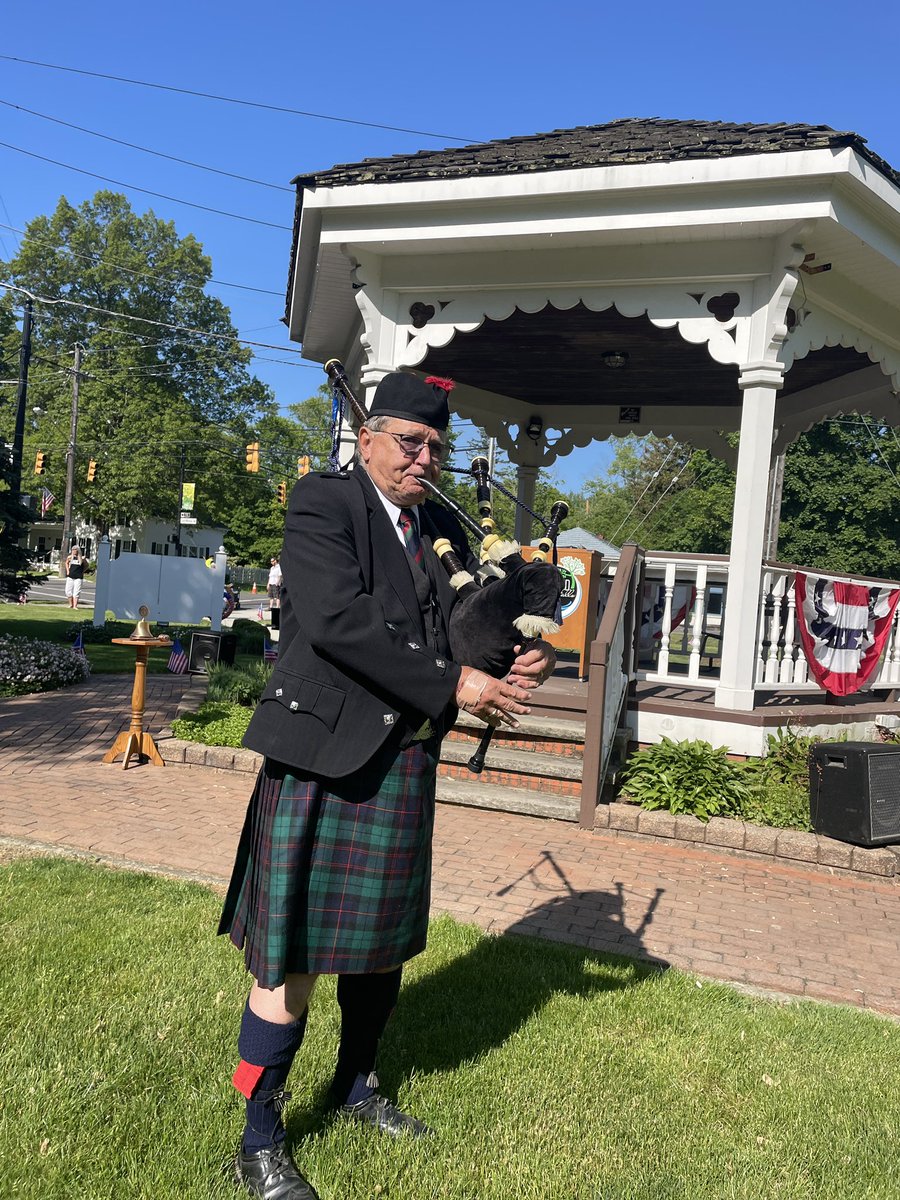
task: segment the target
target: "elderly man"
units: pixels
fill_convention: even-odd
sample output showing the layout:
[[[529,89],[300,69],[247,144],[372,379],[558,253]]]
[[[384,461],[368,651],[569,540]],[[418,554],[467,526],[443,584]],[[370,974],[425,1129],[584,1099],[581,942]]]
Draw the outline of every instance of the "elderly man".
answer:
[[[447,624],[455,596],[431,546],[434,529],[450,539],[463,561],[475,566],[460,526],[445,509],[428,501],[422,526],[417,511],[427,497],[422,479],[437,480],[447,448],[449,382],[392,372],[378,385],[368,420],[359,432],[357,465],[353,472],[305,476],[290,495],[283,551],[282,627],[278,663],[244,741],[266,757],[251,800],[220,928],[242,950],[254,981],[242,1020],[234,1084],[246,1099],[246,1126],[235,1164],[236,1177],[250,1194],[274,1200],[310,1200],[317,1195],[286,1152],[281,1114],[288,1072],[304,1035],[309,997],[319,974],[336,974],[342,1026],[331,1095],[341,1115],[393,1135],[420,1136],[427,1128],[379,1093],[375,1067],[378,1044],[400,992],[402,964],[426,946],[436,771],[441,740],[460,707],[487,720],[515,725],[531,690],[553,669],[552,650],[545,646],[520,656],[507,680],[497,680],[451,659]]]

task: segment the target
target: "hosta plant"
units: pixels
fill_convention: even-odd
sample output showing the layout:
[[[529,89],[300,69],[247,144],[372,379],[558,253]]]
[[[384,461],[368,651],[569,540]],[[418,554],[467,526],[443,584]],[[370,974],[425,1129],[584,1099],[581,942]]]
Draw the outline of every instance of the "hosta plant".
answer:
[[[694,815],[704,821],[713,816],[737,816],[751,794],[743,767],[728,760],[727,751],[700,740],[675,742],[664,737],[661,742],[639,751],[630,758],[622,775],[624,796],[646,809]]]

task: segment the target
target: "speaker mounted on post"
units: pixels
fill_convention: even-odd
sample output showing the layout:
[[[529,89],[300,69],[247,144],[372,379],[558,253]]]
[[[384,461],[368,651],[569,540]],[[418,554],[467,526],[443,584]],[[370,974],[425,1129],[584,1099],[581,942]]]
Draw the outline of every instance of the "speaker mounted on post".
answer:
[[[188,660],[188,671],[192,674],[207,673],[211,665],[221,664],[234,665],[237,637],[232,633],[192,632]]]

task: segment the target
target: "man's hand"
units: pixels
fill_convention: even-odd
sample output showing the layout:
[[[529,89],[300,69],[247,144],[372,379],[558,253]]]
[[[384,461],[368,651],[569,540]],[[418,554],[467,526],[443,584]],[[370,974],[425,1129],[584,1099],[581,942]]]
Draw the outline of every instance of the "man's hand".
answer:
[[[556,656],[552,645],[539,639],[525,654],[521,653],[522,647],[517,645],[514,649],[517,655],[507,679],[513,685],[536,687],[545,682],[553,672],[556,664]]]
[[[473,668],[463,666],[456,692],[456,702],[461,709],[495,726],[502,724],[514,728],[519,725],[512,713],[526,714],[531,711],[522,702],[528,699],[528,691],[538,685],[533,680],[525,679],[520,683],[497,679]]]

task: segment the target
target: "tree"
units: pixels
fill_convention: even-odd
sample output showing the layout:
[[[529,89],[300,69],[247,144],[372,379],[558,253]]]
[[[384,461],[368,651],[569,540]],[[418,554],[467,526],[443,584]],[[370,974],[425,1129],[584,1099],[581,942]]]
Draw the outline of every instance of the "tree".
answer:
[[[900,443],[896,431],[872,418],[851,414],[843,418],[827,421],[801,436],[786,453],[778,558],[782,560],[839,573],[870,575],[900,579]]]
[[[729,466],[705,451],[667,437],[649,436],[645,438],[628,437],[618,444],[607,480],[594,480],[586,486],[585,506],[575,515],[578,523],[616,544],[634,539],[655,550],[701,553],[728,552],[734,497],[734,475]]]
[[[74,510],[104,530],[124,518],[152,517],[177,519],[179,467],[184,446],[191,476],[204,481],[197,489],[208,514],[225,515],[231,483],[243,468],[243,440],[257,416],[273,406],[271,392],[249,374],[250,351],[240,345],[226,305],[203,290],[211,278],[211,263],[192,234],[179,238],[172,223],[162,221],[151,212],[136,215],[123,195],[103,190],[77,208],[61,197],[54,214],[30,221],[16,257],[3,266],[4,277],[37,296],[62,303],[37,302],[29,403],[40,412],[26,435],[27,457],[40,449],[48,453],[46,483],[58,497],[63,497],[72,390],[72,350],[77,342],[83,347]],[[89,460],[97,463],[93,483],[86,480]]]

